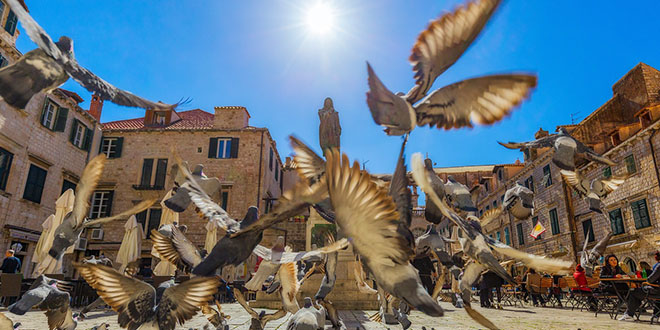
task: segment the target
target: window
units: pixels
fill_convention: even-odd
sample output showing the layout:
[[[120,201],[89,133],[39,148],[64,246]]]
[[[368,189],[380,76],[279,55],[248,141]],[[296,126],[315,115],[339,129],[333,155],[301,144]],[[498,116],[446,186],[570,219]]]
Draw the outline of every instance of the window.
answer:
[[[210,138],[208,157],[209,158],[225,159],[232,158],[238,158],[239,140],[238,138],[222,137],[217,138]]]
[[[104,137],[102,140],[100,153],[105,154],[108,159],[117,158],[121,157],[121,155],[123,144],[123,137]]]
[[[68,109],[64,108],[60,108],[55,102],[46,97],[42,111],[40,121],[43,126],[53,131],[58,131],[63,132],[65,128],[68,113]]]
[[[153,119],[153,123],[156,125],[165,126],[166,124],[166,112],[155,112],[154,115]]]
[[[67,191],[69,189],[73,189],[71,190],[75,191],[77,185],[74,183],[65,179],[63,180],[62,189],[60,195]]]
[[[485,181],[484,184],[485,191],[488,192],[490,187],[489,186],[489,182],[487,181]]]
[[[533,176],[530,176],[525,180],[524,185],[533,192],[534,192],[534,185]]]
[[[552,177],[551,173],[550,164],[549,164],[544,167],[543,168],[543,172],[544,178],[543,176],[544,186],[547,187],[548,187],[552,185]]]
[[[29,170],[28,176],[24,192],[23,199],[25,199],[36,203],[40,203],[45,182],[47,173],[47,171],[41,168],[31,164]]]
[[[557,212],[556,208],[549,211],[549,214],[551,222],[551,226],[552,234],[555,235],[556,235],[560,233],[560,229]]]
[[[160,219],[162,211],[160,208],[151,208],[136,214],[136,218],[137,222],[141,224],[145,234],[146,238],[150,238],[152,228],[158,230],[160,223]]]
[[[279,177],[279,170],[278,170],[276,165],[275,172],[275,181],[278,181]]]
[[[490,210],[490,205],[486,205],[485,210],[486,211]]]
[[[629,270],[629,272],[634,273],[637,271],[637,267],[636,262],[632,259],[628,257],[624,260],[624,264],[625,264],[628,266]]]
[[[8,65],[9,65],[9,61],[4,57],[0,54],[0,68],[4,67]],[[0,14],[1,16],[1,11]]]
[[[518,239],[518,244],[520,245],[524,245],[524,238],[523,227],[522,223],[518,223],[516,226],[516,228]]]
[[[15,32],[17,24],[18,19],[14,12],[10,9],[5,26],[5,30],[11,35],[13,36]]]
[[[611,167],[608,166],[603,169],[603,177],[606,178],[606,179],[611,177],[612,176],[612,172]]]
[[[501,232],[499,231],[496,232],[497,241],[501,241]]]
[[[95,191],[93,195],[89,214],[89,218],[92,219],[104,217],[107,217],[111,215],[111,210],[114,191]]]
[[[0,147],[0,190],[5,191],[12,162],[13,158],[13,154],[6,150]]]
[[[635,224],[636,229],[639,229],[648,227],[651,225],[647,207],[646,198],[638,201],[631,203],[632,212]]]
[[[221,196],[221,206],[226,212],[228,209],[229,191],[222,191]]]
[[[269,154],[269,168],[272,172],[273,170],[273,153],[274,155],[273,150],[271,146]]]
[[[617,210],[610,211],[609,214],[610,219],[611,223],[612,234],[614,235],[621,234],[625,232],[624,227],[621,209],[615,209]]]
[[[480,216],[479,217],[483,216],[484,211],[483,210],[483,209],[479,211]]]
[[[501,168],[498,172],[498,178],[501,182],[503,178],[503,171]]]
[[[492,206],[493,204],[493,209],[497,208],[498,202],[497,204],[497,200],[494,200]]]
[[[164,189],[167,171],[168,159],[155,159],[156,164],[154,173],[154,159],[149,158],[143,160],[143,164],[140,182],[139,186],[134,186],[134,188],[142,190],[159,190]]]
[[[588,239],[588,242],[592,242],[595,241],[595,235],[593,230],[592,219],[588,219],[582,222],[583,232],[585,239]],[[587,234],[590,235],[586,238]]]
[[[635,162],[634,155],[630,155],[624,158],[624,160],[627,170],[628,174],[632,174],[636,173],[636,167]]]
[[[93,136],[93,131],[89,129],[83,124],[79,120],[75,119],[71,128],[69,141],[74,145],[79,148],[83,150],[89,151],[91,144]]]
[[[535,226],[536,226],[537,222],[539,222],[539,220],[538,216],[536,216],[532,218],[532,231]],[[540,234],[540,236],[539,234],[535,240],[538,240],[542,239],[542,235],[544,234]]]
[[[504,230],[505,244],[510,245],[511,243],[510,239],[510,235],[509,228],[507,227],[505,227]]]

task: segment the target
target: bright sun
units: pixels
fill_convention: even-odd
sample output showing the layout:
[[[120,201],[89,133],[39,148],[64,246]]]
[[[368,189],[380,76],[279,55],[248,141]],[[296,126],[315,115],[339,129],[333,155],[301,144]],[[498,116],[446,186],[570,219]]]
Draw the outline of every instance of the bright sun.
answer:
[[[322,34],[326,33],[333,28],[335,14],[333,9],[330,5],[325,2],[318,2],[313,6],[307,9],[305,22],[310,31],[315,33]]]

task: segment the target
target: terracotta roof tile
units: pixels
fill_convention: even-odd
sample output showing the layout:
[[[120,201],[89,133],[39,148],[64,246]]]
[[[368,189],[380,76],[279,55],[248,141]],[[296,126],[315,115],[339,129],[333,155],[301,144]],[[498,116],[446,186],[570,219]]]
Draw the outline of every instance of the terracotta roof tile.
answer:
[[[136,131],[141,130],[171,130],[194,129],[212,129],[214,121],[214,114],[199,109],[189,110],[190,111],[177,112],[177,114],[181,119],[170,124],[170,125],[163,127],[159,126],[153,127],[145,127],[144,122],[144,117],[132,119],[108,122],[102,124],[103,130],[132,130]]]

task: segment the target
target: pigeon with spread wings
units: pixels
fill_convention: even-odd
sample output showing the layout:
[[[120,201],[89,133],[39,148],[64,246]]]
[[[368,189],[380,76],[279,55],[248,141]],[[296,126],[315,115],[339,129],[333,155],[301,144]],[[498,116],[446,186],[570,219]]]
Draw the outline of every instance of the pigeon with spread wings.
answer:
[[[248,304],[244,297],[242,292],[239,289],[235,288],[233,290],[235,297],[237,301],[245,310],[251,317],[251,322],[249,330],[262,330],[266,327],[267,322],[279,319],[286,316],[287,312],[283,309],[280,309],[275,312],[270,314],[266,314],[264,310],[258,313],[251,307]]]
[[[569,134],[565,127],[558,127],[558,134],[553,134],[539,138],[533,141],[525,142],[509,142],[507,143],[497,142],[501,145],[509,149],[518,149],[522,151],[541,148],[553,148],[554,152],[552,162],[562,170],[574,171],[576,166],[575,163],[575,155],[580,156],[589,160],[612,166],[616,165],[616,163],[605,157],[597,153]]]
[[[398,230],[400,218],[392,198],[376,186],[367,172],[361,170],[356,161],[351,168],[347,155],[341,156],[336,148],[327,151],[326,175],[329,194],[336,216],[337,223],[348,237],[356,251],[364,258],[367,266],[374,276],[378,286],[430,316],[443,316],[443,310],[430,296],[422,286],[417,272],[409,262],[413,252],[406,239]]]
[[[86,219],[89,207],[89,201],[99,181],[102,174],[106,159],[105,155],[101,154],[93,158],[86,166],[82,173],[81,178],[76,188],[74,206],[72,212],[68,213],[61,224],[55,230],[53,243],[48,253],[52,257],[57,260],[61,258],[66,250],[75,243],[84,229],[94,225],[97,225],[124,218],[143,211],[155,203],[157,199],[146,200],[139,203],[130,209],[113,216],[90,220]]]
[[[162,258],[177,266],[177,268],[187,273],[196,266],[203,260],[201,253],[197,248],[185,235],[177,226],[170,226],[171,236],[169,237],[158,231],[152,228],[151,235],[151,241],[152,239],[154,249],[159,253]]]
[[[536,76],[528,74],[505,74],[484,76],[457,82],[439,89],[427,95],[436,78],[456,62],[478,35],[500,3],[500,0],[476,0],[458,8],[453,12],[448,13],[431,22],[425,31],[420,34],[412,50],[410,61],[413,66],[416,81],[415,85],[406,95],[391,92],[376,75],[371,65],[367,63],[369,91],[367,95],[367,102],[373,118],[376,123],[385,127],[385,132],[389,135],[404,135],[418,126],[428,125],[446,129],[465,127],[472,127],[472,121],[482,124],[492,124],[506,116],[529,95],[530,91],[536,86]]]
[[[159,287],[158,294],[156,289],[150,285],[137,279],[123,275],[112,268],[100,265],[82,264],[76,264],[75,266],[85,280],[114,311],[118,312],[118,322],[120,327],[131,329],[145,328],[163,330],[174,330],[177,324],[181,325],[197,314],[201,307],[208,303],[217,291],[219,281],[213,277],[196,277],[177,285],[167,282]]]
[[[116,104],[129,107],[138,107],[146,109],[173,110],[182,102],[172,105],[151,101],[115,87],[78,64],[73,51],[73,42],[69,37],[63,36],[55,43],[41,26],[34,20],[17,0],[8,0],[7,3],[18,18],[30,38],[40,47],[25,54],[16,62],[0,70],[0,94],[9,105],[22,110],[34,95],[40,92],[48,92],[63,84],[71,77],[88,91],[96,93],[101,99],[110,101]]]
[[[589,205],[589,209],[602,214],[601,206],[603,198],[607,197],[607,195],[617,189],[631,175],[615,176],[604,179],[596,178],[589,180],[578,173],[573,171],[561,170],[560,172],[565,181],[569,183],[577,192],[585,198]]]
[[[507,211],[517,219],[522,220],[527,219],[533,213],[534,203],[533,205],[534,192],[520,183],[519,181],[514,186],[506,190],[502,204],[502,209]]]
[[[74,318],[69,304],[70,300],[70,294],[58,287],[64,285],[64,283],[55,279],[40,275],[33,283],[27,292],[15,303],[9,306],[9,311],[14,314],[23,315],[35,306],[45,311],[47,318],[49,329],[74,330],[78,321]]]

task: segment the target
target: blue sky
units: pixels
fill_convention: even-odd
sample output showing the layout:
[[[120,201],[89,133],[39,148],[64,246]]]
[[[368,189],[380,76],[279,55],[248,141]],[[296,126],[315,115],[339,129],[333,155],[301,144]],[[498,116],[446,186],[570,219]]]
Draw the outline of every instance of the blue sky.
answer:
[[[251,115],[250,125],[268,127],[276,140],[281,157],[291,154],[286,137],[293,133],[318,149],[318,110],[327,96],[332,97],[343,127],[342,148],[352,158],[367,161],[366,168],[373,172],[392,172],[401,139],[386,136],[372,120],[365,101],[367,59],[390,90],[407,92],[413,83],[412,70],[407,60],[414,41],[430,20],[458,5],[460,1],[327,0],[335,10],[335,31],[315,35],[304,22],[306,9],[317,0],[171,1],[59,1],[31,0],[26,2],[33,16],[55,40],[62,34],[72,37],[78,62],[115,85],[150,99],[173,103],[183,96],[194,100],[181,110],[200,108],[212,112],[214,106],[239,105],[247,107]],[[582,119],[612,96],[611,86],[640,61],[660,69],[660,29],[657,23],[660,1],[646,0],[631,4],[615,1],[505,1],[475,42],[459,61],[436,81],[435,88],[477,75],[507,72],[536,72],[539,78],[538,86],[530,98],[509,117],[491,127],[446,131],[425,127],[414,129],[406,153],[425,152],[440,166],[504,163],[513,162],[522,154],[499,147],[495,140],[529,140],[540,127],[552,131],[558,124],[571,124],[571,113]],[[144,110],[119,107],[106,102],[102,122],[141,117]],[[86,101],[82,106],[87,109],[90,94],[70,80],[63,87],[78,92]],[[16,45],[25,53],[36,46],[23,33]]]

